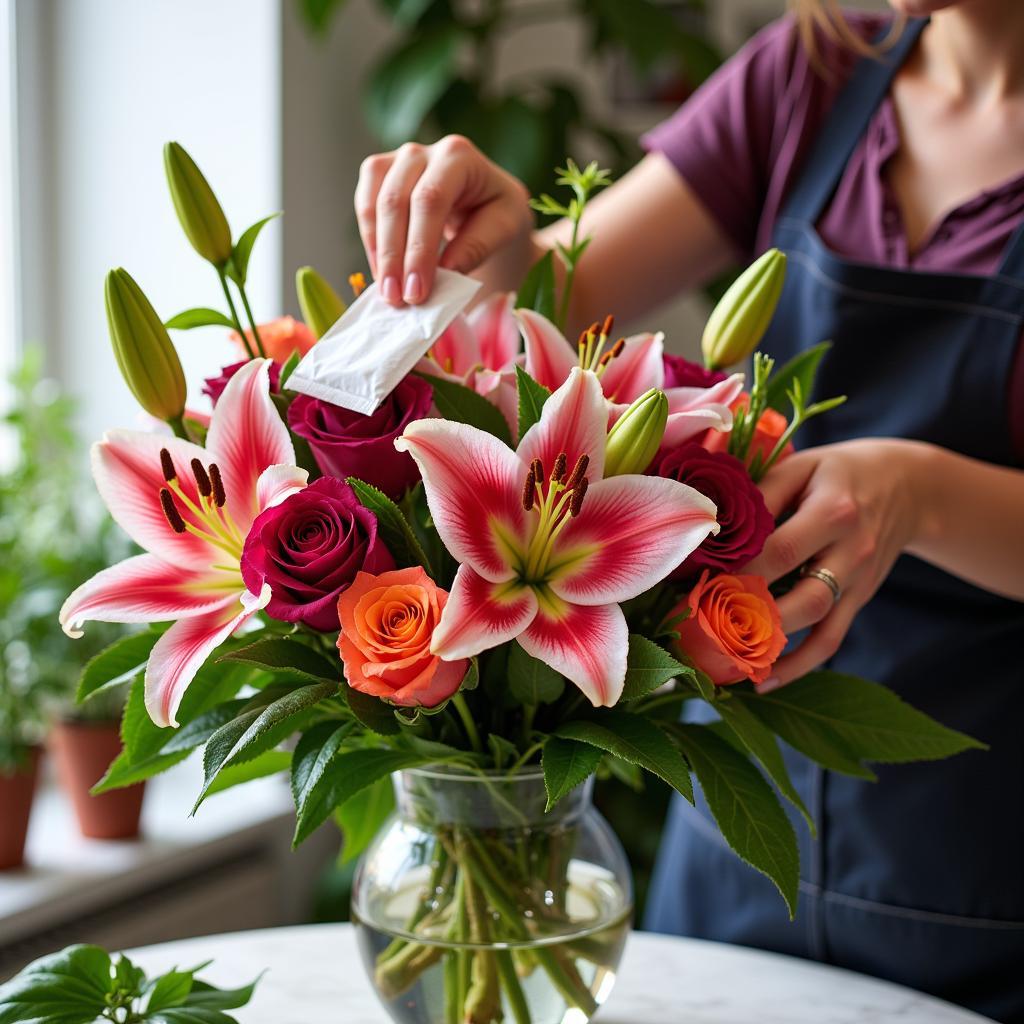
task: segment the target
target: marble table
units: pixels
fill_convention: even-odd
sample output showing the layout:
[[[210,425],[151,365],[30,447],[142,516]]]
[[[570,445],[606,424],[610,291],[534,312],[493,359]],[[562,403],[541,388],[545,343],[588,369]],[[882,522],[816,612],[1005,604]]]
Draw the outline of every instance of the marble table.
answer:
[[[844,1024],[982,1024],[987,1019],[901,987],[842,970],[792,958],[708,942],[636,933],[630,939],[615,989],[596,1019],[597,1024]],[[235,988],[269,967],[249,1007],[233,1012],[241,1024],[387,1024],[388,1020],[364,976],[352,928],[347,925],[314,925],[211,936],[147,947],[129,953],[136,962],[151,971],[215,960],[201,975],[214,983]]]

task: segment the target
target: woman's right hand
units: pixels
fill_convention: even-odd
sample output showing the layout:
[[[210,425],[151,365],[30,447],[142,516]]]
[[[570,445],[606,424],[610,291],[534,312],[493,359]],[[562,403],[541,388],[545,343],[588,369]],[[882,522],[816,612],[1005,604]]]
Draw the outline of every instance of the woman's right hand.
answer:
[[[393,305],[421,303],[430,293],[438,266],[468,274],[501,247],[530,233],[532,222],[525,185],[484,156],[467,138],[452,134],[431,145],[408,143],[392,152],[370,156],[362,163],[355,195],[355,207],[359,228],[370,266],[384,299]],[[441,240],[447,241],[442,255]]]

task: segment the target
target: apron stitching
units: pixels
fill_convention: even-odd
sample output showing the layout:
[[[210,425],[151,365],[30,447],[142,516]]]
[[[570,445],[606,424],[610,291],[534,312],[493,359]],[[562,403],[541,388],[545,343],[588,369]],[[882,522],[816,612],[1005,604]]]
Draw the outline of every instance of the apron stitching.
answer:
[[[919,308],[944,309],[997,319],[1013,325],[1020,325],[1024,320],[1024,316],[1011,314],[981,306],[937,299],[933,300],[917,299],[853,288],[841,284],[821,271],[819,267],[803,253],[797,250],[788,250],[786,254],[788,258],[795,259],[803,265],[813,277],[828,288],[853,298],[872,301],[882,304]]]
[[[825,902],[840,904],[882,915],[932,923],[991,930],[1024,930],[1024,921],[1005,921],[982,918],[977,918],[938,912],[922,910],[884,903],[822,889],[821,896]]]

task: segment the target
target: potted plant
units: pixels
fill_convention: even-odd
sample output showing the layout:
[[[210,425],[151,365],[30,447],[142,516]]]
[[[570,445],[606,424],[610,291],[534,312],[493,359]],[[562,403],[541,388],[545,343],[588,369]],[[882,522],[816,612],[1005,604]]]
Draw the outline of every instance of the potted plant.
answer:
[[[5,663],[0,669],[0,871],[22,866],[26,838],[37,779],[40,753],[38,741],[41,724],[31,689],[15,688]]]

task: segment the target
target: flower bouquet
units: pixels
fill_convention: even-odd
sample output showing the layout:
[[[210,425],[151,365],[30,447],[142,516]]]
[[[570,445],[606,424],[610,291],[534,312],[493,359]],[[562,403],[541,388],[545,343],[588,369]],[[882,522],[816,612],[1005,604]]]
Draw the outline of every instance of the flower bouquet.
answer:
[[[587,243],[577,232],[586,200],[607,179],[593,166],[560,172],[571,202],[542,197],[538,207],[574,221],[560,300],[550,255],[536,265],[518,296],[493,295],[449,324],[371,413],[353,411],[289,388],[319,345],[344,353],[344,302],[310,267],[297,275],[304,320],[257,326],[246,293],[246,267],[262,221],[233,241],[219,202],[185,150],[171,144],[165,158],[173,198],[188,239],[220,276],[227,310],[192,309],[162,323],[138,285],[121,269],[107,277],[107,312],[118,365],[143,408],[168,425],[148,432],[111,431],[93,448],[92,473],[111,514],[144,552],[100,572],[69,596],[60,619],[73,637],[88,619],[151,624],[92,659],[81,677],[80,700],[134,676],[123,725],[123,750],[97,788],[120,787],[162,771],[202,746],[205,780],[196,802],[256,777],[290,771],[298,844],[330,818],[342,828],[346,857],[365,851],[352,903],[370,975],[393,1019],[424,1024],[548,1024],[589,1019],[611,988],[632,913],[631,886],[621,847],[588,800],[593,777],[611,773],[635,784],[651,772],[693,802],[695,777],[723,836],[740,857],[773,880],[792,914],[799,880],[796,835],[780,795],[813,825],[785,770],[779,739],[830,768],[871,778],[867,763],[944,757],[980,744],[929,719],[872,682],[821,671],[769,695],[755,692],[786,644],[771,588],[743,570],[775,526],[755,482],[788,454],[794,430],[841,399],[807,404],[821,348],[780,369],[757,354],[751,386],[722,370],[756,348],[780,291],[785,258],[770,251],[738,279],[708,322],[704,368],[665,354],[660,333],[616,339],[610,315],[569,344],[554,321]],[[210,325],[229,326],[246,358],[207,381],[212,416],[186,410],[184,377],[168,332]]]

